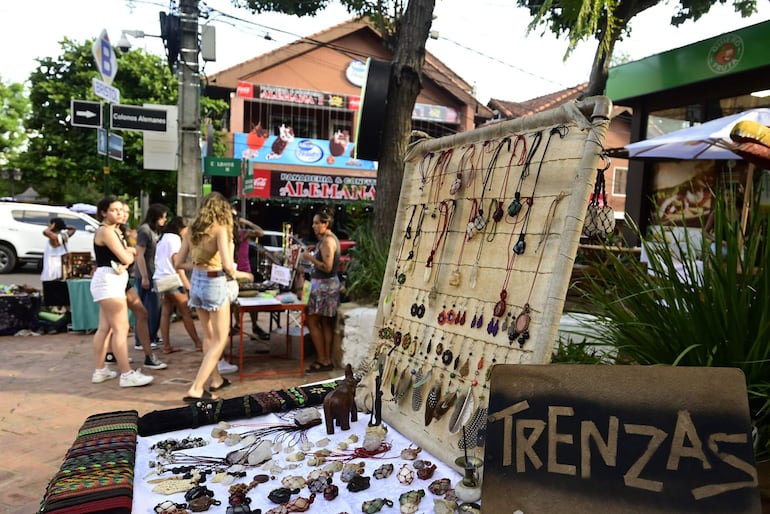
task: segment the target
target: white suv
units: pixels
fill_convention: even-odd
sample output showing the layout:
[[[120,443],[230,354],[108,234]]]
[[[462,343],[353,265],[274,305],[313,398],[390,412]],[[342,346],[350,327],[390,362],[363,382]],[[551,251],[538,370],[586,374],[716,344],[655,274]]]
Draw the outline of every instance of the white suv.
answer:
[[[35,263],[40,267],[46,242],[43,232],[52,218],[58,217],[63,219],[65,223],[77,229],[67,244],[69,252],[89,252],[93,254],[93,239],[94,233],[99,224],[95,219],[85,214],[72,211],[66,207],[36,204],[0,201],[0,274],[13,272],[19,265],[29,262]]]

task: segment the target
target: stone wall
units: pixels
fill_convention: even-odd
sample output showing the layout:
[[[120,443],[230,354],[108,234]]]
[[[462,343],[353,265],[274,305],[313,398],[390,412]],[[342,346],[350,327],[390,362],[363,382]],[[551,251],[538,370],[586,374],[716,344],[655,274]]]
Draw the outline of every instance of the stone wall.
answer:
[[[349,363],[355,370],[367,357],[375,342],[374,327],[377,310],[376,306],[363,306],[353,303],[343,303],[338,310],[335,332],[335,336],[332,354],[333,362],[337,368],[342,368]]]

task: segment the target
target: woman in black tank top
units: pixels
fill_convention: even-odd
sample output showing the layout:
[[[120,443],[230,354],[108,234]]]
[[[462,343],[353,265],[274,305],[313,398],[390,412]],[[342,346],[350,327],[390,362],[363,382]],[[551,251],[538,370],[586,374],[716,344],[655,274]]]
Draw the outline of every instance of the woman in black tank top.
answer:
[[[311,289],[306,311],[307,323],[312,341],[316,351],[316,359],[305,372],[310,373],[333,370],[334,366],[331,359],[331,353],[333,338],[333,320],[336,315],[340,300],[339,290],[340,284],[337,274],[340,256],[340,246],[337,237],[331,230],[333,218],[325,209],[314,215],[312,226],[318,240],[317,249],[303,253],[303,258],[313,264],[314,270],[311,274]]]

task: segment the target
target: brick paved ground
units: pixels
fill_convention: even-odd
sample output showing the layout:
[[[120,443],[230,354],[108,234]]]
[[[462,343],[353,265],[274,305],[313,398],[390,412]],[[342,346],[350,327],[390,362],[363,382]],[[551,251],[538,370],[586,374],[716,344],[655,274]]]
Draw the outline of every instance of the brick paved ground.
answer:
[[[81,333],[38,336],[12,336],[0,337],[1,360],[0,365],[0,512],[11,514],[30,514],[36,512],[49,480],[59,468],[65,453],[75,439],[78,429],[90,414],[135,408],[141,415],[151,411],[179,407],[191,379],[197,370],[200,358],[181,323],[173,323],[171,333],[174,346],[185,348],[183,352],[158,356],[170,365],[166,370],[145,370],[156,377],[151,385],[141,388],[119,388],[118,379],[95,385],[91,383],[92,363],[92,336]],[[287,375],[282,378],[237,380],[239,375],[230,375],[233,386],[220,392],[223,397],[234,397],[258,391],[283,388],[338,375],[338,371],[307,376]],[[275,359],[262,359],[248,362],[246,369],[251,372],[296,364]],[[142,360],[142,353],[133,349],[133,336],[130,336],[129,349],[137,367]],[[273,334],[270,343],[279,350],[284,340],[282,335]],[[256,343],[249,343],[244,355],[255,355]],[[306,348],[312,347],[306,337]]]

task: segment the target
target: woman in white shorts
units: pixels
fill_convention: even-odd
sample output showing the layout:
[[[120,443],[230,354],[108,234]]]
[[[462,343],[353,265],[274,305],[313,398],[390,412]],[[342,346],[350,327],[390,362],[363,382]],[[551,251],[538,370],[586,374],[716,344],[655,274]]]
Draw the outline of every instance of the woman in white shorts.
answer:
[[[110,342],[120,370],[120,387],[140,386],[149,384],[154,378],[131,369],[128,358],[127,339],[129,326],[125,288],[128,280],[127,266],[134,262],[135,249],[127,247],[116,229],[122,218],[123,204],[119,199],[109,196],[102,199],[97,205],[97,215],[101,223],[94,236],[94,251],[97,268],[91,280],[90,291],[95,302],[99,303],[99,322],[93,340],[95,367],[92,377],[92,383],[99,383],[115,378],[119,375],[105,366],[105,358]]]

